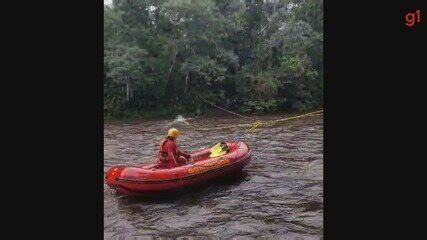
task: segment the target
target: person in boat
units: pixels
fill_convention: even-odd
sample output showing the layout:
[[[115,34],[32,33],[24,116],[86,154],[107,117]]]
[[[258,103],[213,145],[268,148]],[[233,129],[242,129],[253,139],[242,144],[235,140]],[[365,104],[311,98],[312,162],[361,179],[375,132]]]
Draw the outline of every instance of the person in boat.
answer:
[[[158,155],[158,159],[157,168],[171,168],[187,164],[187,160],[191,160],[191,155],[180,150],[177,146],[176,140],[181,133],[175,128],[169,129],[167,137],[160,142]]]

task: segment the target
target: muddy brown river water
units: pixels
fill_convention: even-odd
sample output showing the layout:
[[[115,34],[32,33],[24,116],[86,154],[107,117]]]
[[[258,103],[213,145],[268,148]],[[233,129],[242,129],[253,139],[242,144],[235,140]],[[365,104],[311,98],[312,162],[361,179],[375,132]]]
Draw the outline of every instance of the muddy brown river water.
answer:
[[[241,134],[241,129],[204,132],[197,131],[181,122],[170,120],[144,120],[127,123],[106,123],[104,133],[104,173],[113,165],[138,165],[154,161],[159,142],[170,127],[177,127],[182,133],[177,144],[184,150],[193,151],[208,147],[217,142],[229,139],[239,139],[250,144],[253,149],[252,160],[244,169],[242,173],[231,177],[208,183],[177,195],[156,199],[133,198],[119,195],[104,184],[104,239],[213,239],[322,239],[323,231],[323,114],[290,121],[269,128],[260,128],[253,134]],[[240,118],[200,118],[189,119],[190,123],[205,127],[243,123],[248,121]],[[262,120],[282,118],[282,115],[257,117]]]

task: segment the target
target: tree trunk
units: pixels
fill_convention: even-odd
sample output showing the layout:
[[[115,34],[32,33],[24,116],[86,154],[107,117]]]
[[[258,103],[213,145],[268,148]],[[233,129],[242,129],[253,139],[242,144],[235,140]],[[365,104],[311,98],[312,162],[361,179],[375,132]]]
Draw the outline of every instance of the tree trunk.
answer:
[[[128,77],[126,75],[126,97],[128,103],[130,100],[130,89]]]
[[[175,43],[174,49],[175,47],[173,57],[171,61],[171,66],[170,64],[169,71],[167,77],[167,81],[169,82],[172,70],[175,64],[176,59],[178,52],[178,50],[176,45]]]
[[[185,82],[185,87],[184,92],[186,95],[188,88],[188,84],[189,72],[186,73]]]

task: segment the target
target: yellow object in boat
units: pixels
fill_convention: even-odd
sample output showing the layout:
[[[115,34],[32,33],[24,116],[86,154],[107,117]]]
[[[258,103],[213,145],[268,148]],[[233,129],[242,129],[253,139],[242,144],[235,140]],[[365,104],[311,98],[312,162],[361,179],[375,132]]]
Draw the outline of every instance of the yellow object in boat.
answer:
[[[210,156],[211,158],[221,156],[226,154],[227,153],[226,149],[223,149],[222,145],[221,147],[221,143],[216,144],[214,147],[211,148],[210,152]]]

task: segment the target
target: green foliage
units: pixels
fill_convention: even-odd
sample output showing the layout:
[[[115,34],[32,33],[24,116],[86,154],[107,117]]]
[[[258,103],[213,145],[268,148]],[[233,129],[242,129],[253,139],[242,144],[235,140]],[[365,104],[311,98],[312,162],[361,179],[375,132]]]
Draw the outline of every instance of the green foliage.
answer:
[[[321,106],[323,101],[323,0],[277,0],[273,1],[253,0],[240,1],[226,0],[114,0],[112,7],[104,6],[104,111],[106,116],[115,118],[128,117],[134,114],[149,115],[156,111],[163,114],[183,111],[200,113],[211,108],[198,98],[199,95],[218,105],[237,111],[246,112],[267,112],[289,110],[304,110]]]

